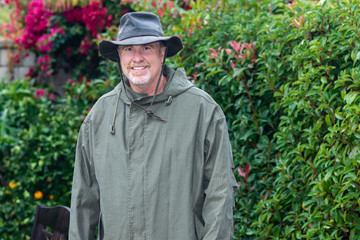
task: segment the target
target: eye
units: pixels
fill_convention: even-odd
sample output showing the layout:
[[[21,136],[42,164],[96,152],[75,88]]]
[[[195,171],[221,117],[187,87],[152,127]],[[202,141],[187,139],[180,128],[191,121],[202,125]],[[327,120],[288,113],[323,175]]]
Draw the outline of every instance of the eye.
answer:
[[[132,47],[130,46],[126,46],[128,47],[124,47],[123,50],[125,52],[131,52],[132,51]]]
[[[153,48],[150,46],[144,46],[144,50],[147,51],[149,51]]]

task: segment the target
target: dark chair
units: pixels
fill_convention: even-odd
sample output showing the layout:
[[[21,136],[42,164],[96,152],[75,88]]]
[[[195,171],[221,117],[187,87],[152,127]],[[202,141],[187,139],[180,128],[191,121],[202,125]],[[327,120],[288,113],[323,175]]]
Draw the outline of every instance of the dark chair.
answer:
[[[47,207],[43,205],[38,205],[36,209],[34,221],[31,234],[31,240],[68,240],[68,235],[70,216],[70,208],[65,206],[61,206]],[[52,231],[50,233],[49,227]]]

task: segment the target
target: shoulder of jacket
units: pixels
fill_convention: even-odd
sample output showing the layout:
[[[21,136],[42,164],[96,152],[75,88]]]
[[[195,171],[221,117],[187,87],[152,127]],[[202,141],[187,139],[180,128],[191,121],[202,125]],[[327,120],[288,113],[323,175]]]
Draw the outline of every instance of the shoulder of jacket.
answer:
[[[189,94],[198,99],[195,101],[204,101],[208,107],[209,106],[210,106],[215,109],[215,110],[219,115],[220,118],[225,118],[225,116],[221,108],[218,104],[208,93],[203,90],[198,88],[198,87],[193,86],[193,87],[188,89],[185,93],[185,94]]]
[[[114,89],[103,95],[99,98],[95,104],[98,102],[110,97],[114,97],[114,96],[116,97],[118,93],[118,91],[115,87]]]
[[[212,97],[206,92],[205,91],[194,86],[190,88],[184,93],[190,94],[197,98],[202,99],[213,105],[218,106],[218,105]]]
[[[88,125],[91,120],[94,114],[96,114],[98,111],[97,107],[103,103],[103,102],[108,100],[113,101],[111,100],[116,101],[117,96],[118,92],[115,87],[114,89],[103,95],[98,99],[92,107],[90,111],[86,117],[83,122],[83,124]],[[102,109],[101,106],[100,109]],[[112,98],[114,99],[111,99]]]

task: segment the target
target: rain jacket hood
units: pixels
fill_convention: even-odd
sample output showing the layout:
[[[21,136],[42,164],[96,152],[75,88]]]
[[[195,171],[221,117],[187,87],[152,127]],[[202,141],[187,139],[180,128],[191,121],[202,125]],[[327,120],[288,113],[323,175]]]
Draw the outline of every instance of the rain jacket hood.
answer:
[[[162,92],[155,97],[154,103],[163,102],[168,100],[175,96],[179,95],[193,86],[186,78],[186,74],[184,69],[179,69],[176,71],[170,68],[165,65],[163,74],[167,77],[167,82]],[[137,93],[132,90],[129,86],[128,80],[124,77],[125,81],[125,85],[130,96],[132,100],[135,100],[139,104],[143,105],[150,104],[153,96],[150,96],[146,94]],[[126,96],[125,94],[121,94],[120,97],[123,102],[127,104],[131,104],[130,100]],[[124,85],[121,82],[115,89],[117,95],[121,91]],[[172,80],[176,78],[178,80]]]
[[[118,84],[114,90],[101,97],[94,106],[80,128],[77,146],[72,192],[69,240],[79,239],[94,239],[94,233],[97,226],[99,239],[116,240],[225,240],[232,239],[233,227],[234,188],[236,184],[233,172],[232,154],[225,117],[220,108],[208,94],[192,85],[187,79],[184,69],[174,70],[166,66],[164,73],[167,77],[167,82],[163,91],[157,95],[152,106],[153,112],[162,117],[166,122],[149,117],[128,99],[124,92],[122,83]],[[125,83],[130,99],[144,107],[152,102],[152,96],[135,93]],[[109,128],[113,122],[116,132],[111,135]]]

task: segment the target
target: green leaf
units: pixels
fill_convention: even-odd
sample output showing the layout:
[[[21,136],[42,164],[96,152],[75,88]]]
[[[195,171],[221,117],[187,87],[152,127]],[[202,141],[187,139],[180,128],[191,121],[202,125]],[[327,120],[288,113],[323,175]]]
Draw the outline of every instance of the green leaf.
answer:
[[[360,146],[356,146],[350,153],[349,156],[350,159],[354,159]]]
[[[354,101],[358,94],[357,92],[351,92],[347,94],[346,94],[344,98],[345,102],[348,104],[350,104]]]
[[[237,77],[239,75],[248,68],[244,67],[243,68],[237,69],[235,70],[233,74],[233,78]]]
[[[330,119],[330,115],[328,114],[327,116],[326,114],[325,121],[328,126],[332,126],[331,120]]]
[[[327,172],[324,178],[324,181],[327,181],[331,176],[333,171],[331,170]]]
[[[285,236],[289,236],[295,229],[295,226],[293,225],[289,225],[291,226],[286,225],[285,228]]]

